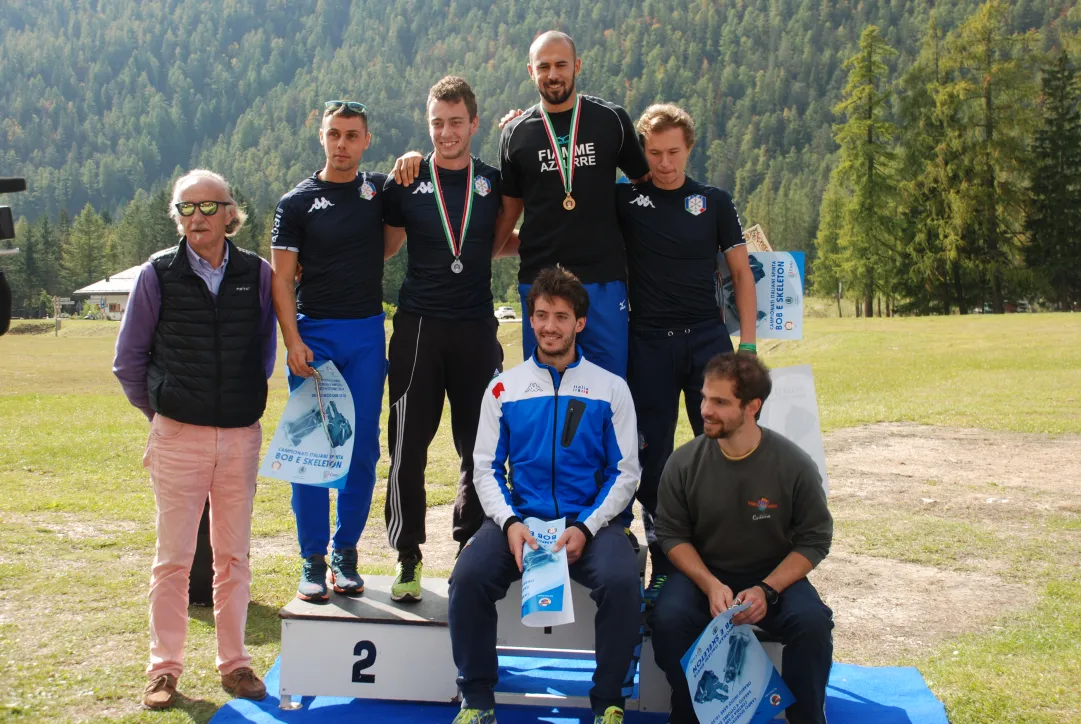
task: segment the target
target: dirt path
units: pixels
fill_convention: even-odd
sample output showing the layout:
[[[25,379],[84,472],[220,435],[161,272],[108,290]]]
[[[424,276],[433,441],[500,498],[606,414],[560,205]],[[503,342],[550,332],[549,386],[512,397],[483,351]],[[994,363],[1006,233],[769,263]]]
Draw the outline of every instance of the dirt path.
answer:
[[[868,504],[896,506],[896,510],[922,510],[991,526],[1024,539],[1038,534],[1031,521],[1050,513],[1081,513],[1081,492],[1075,482],[1081,479],[1081,436],[1051,436],[899,424],[881,424],[837,431],[824,438],[831,479],[830,505],[836,519],[859,515]],[[895,661],[899,656],[919,654],[938,642],[969,631],[985,631],[1010,610],[1029,605],[1035,600],[1035,589],[996,576],[992,565],[976,571],[952,570],[853,553],[853,543],[842,534],[836,537],[832,554],[811,577],[835,613],[836,659],[869,664]]]

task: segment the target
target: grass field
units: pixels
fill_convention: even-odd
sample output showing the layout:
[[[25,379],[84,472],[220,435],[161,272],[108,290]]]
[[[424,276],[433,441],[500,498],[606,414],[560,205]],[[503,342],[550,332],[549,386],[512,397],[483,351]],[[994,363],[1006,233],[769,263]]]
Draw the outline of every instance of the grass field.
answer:
[[[147,644],[145,595],[154,542],[152,493],[140,462],[148,428],[144,417],[128,405],[110,371],[116,324],[67,320],[60,337],[31,334],[0,337],[4,373],[0,385],[0,710],[0,721],[116,720],[131,721],[206,721],[225,699],[213,670],[213,628],[208,610],[192,609],[183,691],[190,697],[172,712],[151,715],[138,710]],[[813,364],[825,432],[878,422],[909,422],[1028,433],[1081,434],[1081,316],[1048,314],[907,319],[807,319],[804,342],[761,344],[762,357],[772,365]],[[917,665],[947,705],[952,722],[1081,722],[1081,576],[1078,565],[1081,507],[1037,523],[1040,537],[1028,550],[990,524],[948,525],[933,518],[871,505],[838,522],[838,538],[853,551],[949,568],[978,550],[993,556],[1010,575],[1039,591],[1037,606],[991,630],[943,643],[920,657],[899,662]],[[291,597],[298,568],[296,558],[279,552],[256,556],[248,639],[257,671],[268,669],[278,652],[277,607]],[[286,485],[263,480],[255,502],[254,542],[291,536],[294,530]],[[446,418],[428,459],[429,505],[451,502],[457,467]],[[272,382],[264,436],[268,438],[286,400],[284,377],[278,374]],[[520,330],[513,324],[500,327],[508,366],[520,361]],[[388,456],[384,448],[372,518],[381,518]],[[684,422],[681,439],[691,436]]]

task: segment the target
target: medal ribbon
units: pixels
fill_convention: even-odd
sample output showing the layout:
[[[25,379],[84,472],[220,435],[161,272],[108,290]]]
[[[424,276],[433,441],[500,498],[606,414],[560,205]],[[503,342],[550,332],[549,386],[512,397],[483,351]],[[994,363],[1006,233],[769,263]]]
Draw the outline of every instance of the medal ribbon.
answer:
[[[566,167],[564,167],[563,157],[560,152],[551,120],[547,112],[541,106],[541,112],[545,128],[558,163],[558,169],[567,195],[571,195],[573,180],[575,151],[578,132],[578,126],[580,102],[580,95],[576,95],[570,126],[570,137]]]
[[[464,205],[460,238],[455,242],[453,230],[450,223],[449,216],[440,183],[435,158],[436,154],[433,152],[429,162],[436,200],[441,222],[451,251],[455,258],[459,259],[470,221],[472,209],[474,174],[474,163],[472,157],[470,158],[465,206]]]

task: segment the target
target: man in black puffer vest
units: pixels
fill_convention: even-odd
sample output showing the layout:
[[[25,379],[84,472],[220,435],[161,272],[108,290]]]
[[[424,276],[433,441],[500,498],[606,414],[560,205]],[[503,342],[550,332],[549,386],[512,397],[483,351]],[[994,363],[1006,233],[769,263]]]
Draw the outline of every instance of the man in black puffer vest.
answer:
[[[259,421],[267,403],[267,378],[272,374],[276,351],[276,322],[271,302],[269,264],[255,254],[236,247],[230,240],[246,219],[224,178],[212,172],[196,169],[175,182],[171,213],[183,237],[178,246],[155,255],[143,266],[132,291],[117,342],[114,370],[130,402],[150,418],[151,428],[143,463],[150,473],[157,509],[157,544],[150,585],[150,661],[143,705],[156,710],[174,704],[186,636],[189,575],[196,547],[196,535],[208,494],[214,575],[213,594],[218,666],[224,688],[238,697],[264,699],[266,688],[252,670],[244,638],[251,579],[249,553],[252,508],[262,435]]]

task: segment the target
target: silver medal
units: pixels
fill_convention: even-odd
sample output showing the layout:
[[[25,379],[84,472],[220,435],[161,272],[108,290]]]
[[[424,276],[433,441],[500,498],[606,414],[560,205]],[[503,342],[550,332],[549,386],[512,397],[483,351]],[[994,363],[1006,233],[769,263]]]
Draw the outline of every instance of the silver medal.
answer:
[[[453,273],[458,274],[462,272],[464,267],[462,263],[459,259],[455,259],[451,265],[451,269]]]

